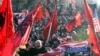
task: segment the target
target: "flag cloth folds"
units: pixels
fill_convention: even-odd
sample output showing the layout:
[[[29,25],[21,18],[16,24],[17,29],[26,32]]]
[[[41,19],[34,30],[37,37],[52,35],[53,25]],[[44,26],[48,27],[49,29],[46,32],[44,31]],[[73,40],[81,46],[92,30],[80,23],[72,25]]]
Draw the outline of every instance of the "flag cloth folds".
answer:
[[[89,38],[88,39],[89,43],[93,44],[92,45],[92,49],[94,53],[95,52],[98,56],[100,56],[100,50],[98,46],[98,40],[96,35],[95,34],[95,33],[91,27],[87,28],[89,29]]]
[[[66,28],[68,32],[71,32],[75,26],[75,19],[70,20],[65,26],[65,30]]]
[[[44,16],[43,15],[42,8],[42,4],[40,3],[38,3],[36,10],[38,10],[38,11],[34,20],[34,22],[38,22],[37,21],[42,19]]]
[[[33,14],[30,14],[33,16],[31,16],[34,23],[37,22],[37,21],[42,19],[43,18],[42,11],[42,5],[43,4],[39,3],[38,4],[34,11],[33,10]],[[29,26],[28,29],[25,34],[22,38],[20,44],[21,45],[25,45],[27,42],[29,38],[32,28],[32,26]],[[35,14],[34,15],[34,13],[35,13]]]
[[[92,44],[92,48],[93,52],[97,54],[99,56],[100,56],[100,50],[98,44],[98,42],[96,34],[94,30],[94,27],[92,19],[93,19],[92,13],[92,9],[91,9],[86,1],[87,0],[84,0],[84,7],[87,18],[87,19],[89,26],[89,43]]]
[[[49,18],[50,16],[48,10],[47,11],[46,6],[44,10],[45,12],[45,17]]]
[[[78,11],[75,17],[75,26],[81,26],[82,24],[82,19],[81,21],[82,18],[81,13]]]
[[[33,14],[35,19],[37,13],[38,13],[40,6],[37,6],[37,9],[34,10],[28,14],[28,15],[25,19],[18,27],[17,31],[14,33],[13,38],[12,38],[8,41],[6,45],[3,49],[1,56],[12,56],[14,51],[15,51],[16,48],[20,45],[21,41],[23,38],[25,34],[26,32],[27,34],[28,29],[30,32],[30,29],[28,28],[32,27],[32,19],[34,22],[34,19],[32,18]],[[27,38],[26,37],[26,39],[27,39]]]
[[[1,31],[2,31],[2,35],[5,37],[6,37],[10,38],[13,34],[14,32],[13,19],[13,18],[12,5],[11,0],[3,0],[3,2],[1,3],[3,3],[0,10],[0,14],[1,12],[4,17],[4,21],[5,19],[4,25]]]
[[[25,33],[25,34],[22,38],[20,44],[20,46],[23,45],[27,44],[27,42],[29,38],[32,28],[30,25],[29,25],[26,32]]]
[[[92,14],[92,10],[88,4],[87,4],[86,0],[84,0],[84,6],[85,14],[88,19],[87,20],[89,24],[93,27],[93,25],[92,18],[93,18]]]
[[[51,19],[47,24],[44,29],[43,34],[45,41],[47,41],[48,36],[50,28],[51,27],[50,35],[51,37],[56,30],[58,25],[56,17],[57,16],[57,12],[55,8],[52,13],[52,15]],[[52,25],[51,26],[51,24],[52,24]]]
[[[12,12],[13,14],[12,9],[12,5],[11,0],[3,0],[2,3],[1,7],[0,8],[0,52],[1,50],[8,40],[9,39],[11,38],[14,33],[13,19],[13,15]]]

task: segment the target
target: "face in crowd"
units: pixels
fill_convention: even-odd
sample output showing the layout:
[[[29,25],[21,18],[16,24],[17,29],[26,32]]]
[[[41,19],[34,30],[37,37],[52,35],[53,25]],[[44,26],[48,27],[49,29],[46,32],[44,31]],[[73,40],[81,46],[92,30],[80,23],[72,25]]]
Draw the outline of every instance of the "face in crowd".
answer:
[[[42,48],[42,44],[41,40],[37,40],[35,43],[35,48],[40,49],[38,48]]]

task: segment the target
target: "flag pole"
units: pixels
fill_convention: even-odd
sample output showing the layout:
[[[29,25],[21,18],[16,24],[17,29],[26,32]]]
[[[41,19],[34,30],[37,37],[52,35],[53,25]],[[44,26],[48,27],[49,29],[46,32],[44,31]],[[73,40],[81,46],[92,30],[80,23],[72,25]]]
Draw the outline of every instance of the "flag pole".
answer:
[[[47,38],[46,43],[47,46],[48,44],[48,42],[50,38],[50,35],[52,27],[52,23],[51,21],[50,26]]]

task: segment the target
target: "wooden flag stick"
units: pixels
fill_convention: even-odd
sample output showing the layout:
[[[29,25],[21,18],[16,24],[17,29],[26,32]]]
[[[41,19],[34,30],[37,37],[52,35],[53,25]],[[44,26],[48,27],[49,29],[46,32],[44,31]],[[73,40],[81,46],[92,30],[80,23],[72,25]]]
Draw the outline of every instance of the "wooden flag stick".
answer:
[[[50,38],[50,35],[52,27],[52,23],[51,21],[50,26],[47,39],[46,41],[46,45],[48,45],[48,42]]]

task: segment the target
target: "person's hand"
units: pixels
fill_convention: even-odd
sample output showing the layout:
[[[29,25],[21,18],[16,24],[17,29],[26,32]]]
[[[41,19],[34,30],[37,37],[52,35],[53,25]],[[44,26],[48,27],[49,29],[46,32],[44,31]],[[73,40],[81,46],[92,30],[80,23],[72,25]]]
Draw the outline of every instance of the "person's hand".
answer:
[[[28,43],[28,47],[29,49],[32,48],[33,44],[32,45],[32,41],[29,41]]]

